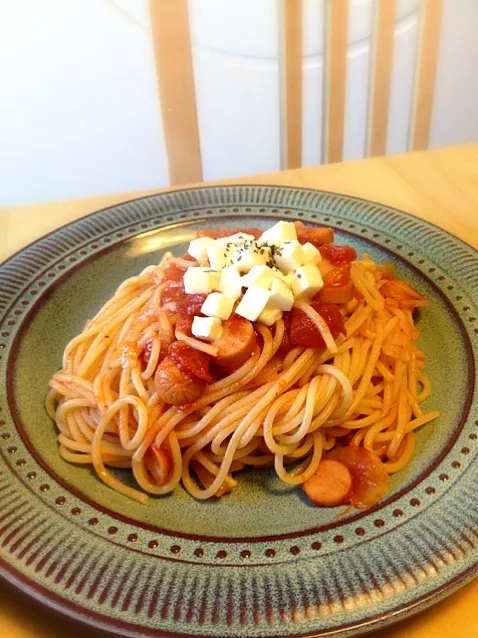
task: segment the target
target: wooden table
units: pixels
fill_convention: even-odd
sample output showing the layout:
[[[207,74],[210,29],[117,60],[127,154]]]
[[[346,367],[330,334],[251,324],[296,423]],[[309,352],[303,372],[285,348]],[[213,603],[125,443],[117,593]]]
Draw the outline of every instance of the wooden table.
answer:
[[[226,181],[220,183],[239,183],[285,185],[321,189],[363,197],[401,209],[438,225],[478,248],[478,144],[421,152],[281,172]],[[119,194],[45,204],[0,209],[0,261],[28,243],[59,226],[96,210],[136,197],[161,191],[154,191]],[[394,627],[370,634],[372,638],[473,638],[478,637],[478,580],[470,584],[433,608]],[[0,636],[7,638],[84,638],[100,638],[105,633],[88,629],[43,607],[0,581]]]

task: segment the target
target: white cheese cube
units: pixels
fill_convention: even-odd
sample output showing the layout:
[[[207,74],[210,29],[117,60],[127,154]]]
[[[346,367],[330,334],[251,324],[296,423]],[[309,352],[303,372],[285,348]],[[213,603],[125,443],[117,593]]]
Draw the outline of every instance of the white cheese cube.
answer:
[[[290,311],[294,302],[294,296],[290,288],[285,282],[278,278],[274,278],[271,285],[271,296],[269,305],[270,305],[283,311]]]
[[[234,307],[235,299],[225,294],[218,292],[214,292],[209,294],[202,305],[201,312],[208,317],[216,317],[222,320],[228,320]]]
[[[202,317],[194,316],[191,331],[194,336],[198,338],[213,341],[219,338],[222,333],[222,324],[221,320],[215,317]]]
[[[242,279],[242,285],[248,287],[255,285],[269,290],[271,286],[274,275],[274,271],[269,267],[265,265],[258,266],[254,266]]]
[[[272,268],[274,278],[278,278],[279,279],[285,283],[290,287],[291,283],[290,277],[290,273],[285,275],[282,271],[275,267]]]
[[[271,306],[273,305],[268,304],[264,310],[260,314],[257,319],[257,321],[269,327],[276,323],[282,316],[282,311],[278,308]]]
[[[238,245],[248,243],[255,241],[254,236],[246,233],[239,232],[233,235],[226,237],[222,238],[219,240],[221,243]]]
[[[274,257],[276,264],[282,271],[286,273],[294,271],[298,268],[303,265],[303,250],[301,244],[296,240],[290,240],[280,244],[274,253]]]
[[[320,252],[312,243],[308,242],[302,245],[303,253],[303,265],[309,265],[307,264],[317,265],[322,262],[322,258]]]
[[[219,272],[213,271],[211,269],[202,267],[190,267],[185,272],[183,279],[186,294],[207,294],[218,289],[219,281]]]
[[[188,254],[195,258],[197,261],[201,261],[207,258],[207,250],[208,246],[215,244],[215,240],[209,237],[200,237],[202,238],[193,239],[190,243],[188,250]]]
[[[270,299],[271,293],[263,288],[256,286],[250,286],[247,290],[236,309],[235,313],[251,321],[256,321],[260,314],[265,308]]]
[[[242,293],[242,279],[236,267],[234,266],[226,266],[220,271],[219,286],[219,290],[220,292],[236,299],[240,297]]]
[[[259,247],[255,243],[250,247],[242,246],[238,246],[235,252],[233,265],[237,268],[239,272],[248,273],[254,266],[265,265],[271,258],[271,250],[267,247]]]
[[[263,233],[258,241],[267,243],[273,245],[278,245],[287,240],[297,240],[297,235],[294,223],[290,222],[280,221]]]
[[[215,270],[221,270],[226,264],[228,253],[226,247],[220,242],[214,240],[214,243],[207,246],[207,256],[209,263],[210,267]]]
[[[295,271],[292,281],[292,288],[295,298],[300,299],[311,299],[323,286],[323,280],[318,267],[314,265],[307,265],[299,268]]]

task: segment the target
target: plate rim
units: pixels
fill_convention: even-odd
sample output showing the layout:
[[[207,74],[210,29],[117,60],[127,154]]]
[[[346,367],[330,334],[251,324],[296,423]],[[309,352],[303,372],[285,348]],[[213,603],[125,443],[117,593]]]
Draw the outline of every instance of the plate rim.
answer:
[[[237,184],[225,184],[185,187],[175,188],[125,200],[90,212],[60,226],[27,243],[0,262],[0,270],[11,260],[43,240],[53,235],[59,231],[71,227],[80,221],[121,206],[154,198],[165,195],[194,191],[235,188],[257,188],[293,190],[326,194],[363,203],[372,204],[379,207],[383,207],[425,224],[449,236],[452,240],[461,242],[466,247],[478,253],[478,249],[464,240],[436,224],[407,211],[374,200],[330,190],[298,186],[266,184],[241,183]]]
[[[80,221],[121,206],[172,194],[180,194],[184,192],[238,188],[285,190],[331,195],[350,202],[371,204],[380,209],[387,209],[408,217],[419,223],[433,228],[449,237],[453,242],[457,242],[477,253],[478,249],[450,232],[431,222],[406,211],[372,200],[327,190],[285,185],[257,184],[222,184],[181,188],[132,198],[91,212],[54,229],[20,248],[0,263],[0,273],[10,261],[32,247],[62,230],[75,225]],[[386,626],[429,607],[463,586],[474,578],[478,566],[475,560],[475,564],[456,575],[448,582],[442,584],[431,592],[424,594],[421,598],[410,601],[384,613],[382,618],[374,617],[368,620],[354,623],[348,626],[343,624],[335,630],[330,629],[323,632],[304,633],[290,635],[305,638],[339,634],[346,636],[355,628],[371,631],[378,628],[376,623],[384,621],[381,626]],[[64,614],[81,622],[101,628],[108,627],[113,619],[105,616],[106,622],[98,625],[69,612],[61,607],[57,607],[49,597],[59,597],[65,607],[70,605],[89,615],[95,614],[79,604],[57,595],[34,581],[23,576],[21,572],[7,563],[0,556],[0,577],[17,586],[28,595],[32,595],[28,588],[45,589],[45,595],[32,596],[42,603]],[[158,633],[147,633],[143,635],[166,636],[186,638],[194,634],[177,634],[164,630]],[[4,571],[17,573],[20,581],[26,581],[23,585],[18,582],[13,573],[9,579]],[[147,628],[136,625],[135,631],[148,632]],[[217,207],[220,205],[212,202],[210,207]],[[161,216],[168,214],[162,211],[157,214]],[[123,621],[118,621],[120,626],[127,624]],[[475,361],[473,348],[471,348],[473,361]],[[114,626],[114,630],[118,631],[119,627]],[[127,633],[123,635],[134,635]]]
[[[14,568],[5,563],[0,555],[0,579],[13,586],[43,605],[67,618],[72,619],[86,627],[112,632],[120,632],[115,634],[127,638],[211,638],[206,634],[186,634],[164,630],[148,629],[143,626],[111,618],[93,611],[87,611],[80,605],[69,600],[26,578]],[[341,625],[335,629],[296,634],[292,633],[282,638],[327,638],[335,636],[339,638],[351,638],[389,627],[429,609],[442,600],[455,593],[474,580],[478,573],[478,565],[468,568],[445,583],[409,603],[402,604],[393,609],[363,621]]]

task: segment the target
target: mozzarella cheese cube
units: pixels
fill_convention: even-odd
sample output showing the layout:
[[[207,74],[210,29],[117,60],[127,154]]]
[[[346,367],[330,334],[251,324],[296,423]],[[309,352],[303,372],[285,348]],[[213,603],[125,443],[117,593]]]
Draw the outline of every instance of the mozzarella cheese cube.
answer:
[[[222,320],[228,320],[234,307],[235,299],[225,294],[218,292],[214,292],[209,294],[202,305],[201,312],[208,317],[216,317]]]
[[[271,258],[271,251],[269,247],[259,247],[254,243],[251,247],[247,246],[237,246],[234,256],[233,265],[237,268],[239,272],[247,273],[255,266],[265,265]]]
[[[194,316],[191,331],[194,336],[198,338],[213,341],[221,337],[222,331],[222,324],[221,320],[215,317],[202,317]]]
[[[207,258],[207,250],[208,246],[215,244],[215,240],[209,237],[203,237],[194,239],[190,242],[188,250],[188,254],[195,258],[197,261],[201,261]]]
[[[272,268],[273,273],[273,277],[279,279],[285,283],[290,286],[290,274],[284,274],[282,271],[275,267]]]
[[[221,270],[226,264],[227,259],[228,255],[228,251],[226,247],[221,242],[215,241],[207,246],[207,255],[210,267],[215,270]]]
[[[218,241],[225,244],[231,244],[238,245],[246,243],[255,241],[254,236],[243,232],[240,232],[233,235],[226,237],[222,238]]]
[[[219,272],[213,271],[211,269],[202,267],[191,267],[186,270],[183,279],[186,294],[207,294],[218,289],[219,281]]]
[[[259,314],[257,321],[269,327],[278,321],[282,316],[282,310],[269,304],[268,304],[264,310]]]
[[[242,285],[248,287],[255,285],[269,290],[271,286],[274,276],[274,271],[269,267],[265,265],[260,265],[258,266],[253,266],[247,275],[242,278]]]
[[[251,321],[256,321],[259,316],[266,306],[270,299],[271,293],[263,288],[256,286],[250,286],[247,290],[236,309],[235,313]]]
[[[322,262],[322,258],[320,252],[312,243],[308,242],[302,245],[303,253],[303,265],[309,265],[307,264],[317,265]]]
[[[271,285],[271,292],[270,305],[282,311],[290,311],[294,302],[294,296],[290,288],[285,282],[278,278],[274,278]]]
[[[289,240],[297,240],[297,235],[294,223],[290,222],[280,221],[263,233],[259,239],[260,242],[265,242],[272,245],[279,245],[283,242]]]
[[[323,286],[323,282],[321,274],[317,266],[313,265],[306,265],[297,269],[294,274],[292,281],[292,288],[295,298],[300,299],[311,299]]]
[[[219,286],[219,291],[224,294],[236,299],[240,297],[242,293],[242,279],[236,267],[234,266],[226,266],[220,271]]]
[[[275,261],[277,265],[282,271],[286,273],[294,271],[298,268],[303,265],[303,250],[301,244],[296,240],[292,240],[283,242],[279,245],[274,254]]]

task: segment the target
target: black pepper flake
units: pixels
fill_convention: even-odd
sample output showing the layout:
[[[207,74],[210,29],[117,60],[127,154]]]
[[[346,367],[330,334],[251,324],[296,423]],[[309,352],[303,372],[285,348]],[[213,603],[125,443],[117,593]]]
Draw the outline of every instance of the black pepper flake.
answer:
[[[300,274],[301,273],[297,274],[297,278],[299,279],[303,276]]]

